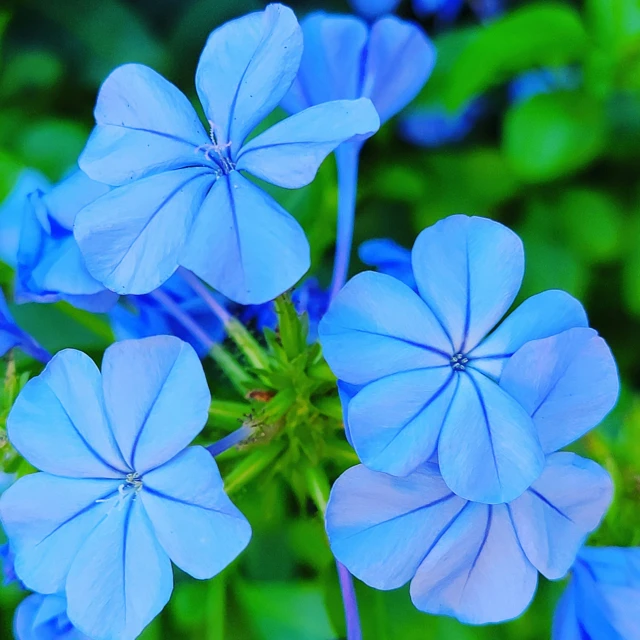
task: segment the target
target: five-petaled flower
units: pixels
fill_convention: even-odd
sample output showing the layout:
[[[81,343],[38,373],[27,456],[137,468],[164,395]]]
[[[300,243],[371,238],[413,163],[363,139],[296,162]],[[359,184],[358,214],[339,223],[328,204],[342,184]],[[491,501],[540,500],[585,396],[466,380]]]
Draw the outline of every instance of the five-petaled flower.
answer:
[[[226,496],[215,461],[203,447],[187,446],[206,424],[210,397],[202,366],[193,348],[176,338],[167,336],[117,343],[105,351],[101,373],[89,357],[73,349],[57,353],[41,375],[28,382],[17,399],[8,420],[8,436],[21,454],[43,472],[21,478],[0,498],[0,516],[15,554],[15,570],[26,586],[42,594],[66,593],[69,620],[86,635],[99,640],[132,640],[168,602],[173,587],[171,561],[197,579],[211,578],[229,564],[246,546],[252,533],[247,521]]]
[[[552,640],[640,640],[640,548],[598,547],[584,547],[580,552],[572,569],[570,582],[558,605],[554,619]]]
[[[522,495],[506,504],[487,504],[468,501],[454,494],[443,479],[436,463],[426,463],[405,477],[394,477],[359,465],[345,472],[333,486],[326,514],[326,528],[334,555],[357,577],[377,589],[395,589],[411,580],[411,597],[416,607],[425,612],[455,616],[463,622],[474,624],[499,622],[522,614],[535,592],[538,571],[550,579],[560,579],[570,568],[587,534],[597,527],[613,496],[610,476],[597,463],[559,450],[598,424],[616,402],[619,384],[615,363],[606,343],[591,329],[576,328],[545,339],[529,342],[510,359],[502,374],[500,387],[522,405],[532,420],[546,456],[544,471]]]
[[[418,293],[390,276],[369,271],[355,276],[341,291],[320,324],[319,332],[325,358],[338,378],[357,392],[348,405],[347,416],[350,438],[361,461],[372,469],[400,476],[409,474],[436,454],[444,480],[455,493],[464,498],[487,503],[502,503],[518,497],[542,472],[545,457],[530,415],[497,381],[508,359],[526,342],[588,324],[582,305],[564,291],[550,290],[524,301],[492,334],[487,335],[511,305],[519,289],[524,273],[524,255],[521,240],[503,225],[483,218],[455,215],[421,232],[412,250],[412,264]]]
[[[225,24],[211,34],[200,59],[196,75],[196,87],[211,128],[207,134],[190,102],[177,88],[148,67],[131,63],[115,70],[102,85],[95,110],[97,125],[78,163],[91,178],[118,187],[79,213],[74,232],[91,274],[117,293],[143,294],[158,288],[182,264],[230,299],[243,304],[258,304],[272,299],[295,284],[309,268],[309,244],[299,224],[263,190],[245,177],[244,172],[283,188],[296,189],[311,183],[323,159],[344,141],[370,137],[379,127],[379,117],[369,99],[330,102],[311,108],[278,123],[247,142],[248,135],[278,105],[294,81],[302,55],[302,33],[292,10],[274,3],[265,9]]]

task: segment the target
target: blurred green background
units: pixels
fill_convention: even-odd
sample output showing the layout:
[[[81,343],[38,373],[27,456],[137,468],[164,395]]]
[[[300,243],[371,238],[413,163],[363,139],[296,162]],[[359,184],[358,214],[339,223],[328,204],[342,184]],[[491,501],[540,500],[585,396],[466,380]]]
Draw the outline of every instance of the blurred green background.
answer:
[[[483,97],[483,113],[463,141],[428,149],[402,142],[392,121],[364,148],[355,244],[372,237],[392,237],[409,248],[419,230],[439,219],[458,212],[494,217],[516,230],[524,240],[528,264],[522,298],[548,288],[564,288],[584,301],[592,324],[612,346],[620,367],[624,387],[617,409],[599,429],[578,444],[576,450],[605,464],[617,483],[616,501],[592,543],[628,546],[640,543],[640,0],[567,1],[552,3],[510,2],[503,17],[482,25],[467,6],[457,23],[446,28],[432,20],[422,23],[439,48],[436,70],[415,104],[455,110],[473,98]],[[3,0],[0,9],[0,201],[6,197],[23,167],[36,167],[56,181],[73,165],[91,128],[93,103],[100,83],[113,67],[125,62],[145,63],[158,70],[194,98],[193,79],[198,56],[209,32],[224,21],[265,5],[253,0]],[[280,478],[266,475],[234,496],[256,531],[250,547],[231,568],[212,581],[202,584],[178,574],[171,604],[144,634],[144,639],[226,640],[330,640],[345,636],[337,579],[320,520],[312,505],[299,504]],[[522,618],[499,627],[468,628],[452,620],[421,615],[411,605],[406,589],[383,594],[358,585],[365,640],[486,639],[538,640],[549,637],[553,610],[564,585],[542,581],[535,602]],[[330,273],[336,202],[335,169],[332,159],[325,163],[316,182],[302,191],[277,194],[305,228],[312,243],[315,273],[327,284]],[[63,305],[26,305],[15,310],[18,321],[50,349],[72,346],[98,353],[112,340],[107,322]],[[572,73],[571,88],[552,89],[515,103],[509,98],[509,83],[526,71],[550,68]],[[0,589],[0,636],[9,638],[13,609],[23,594],[13,587]],[[310,0],[291,3],[300,16],[312,9],[349,11],[346,1]],[[412,18],[409,1],[398,12]],[[12,275],[4,270],[1,282],[8,284]],[[352,270],[364,268],[356,259]]]

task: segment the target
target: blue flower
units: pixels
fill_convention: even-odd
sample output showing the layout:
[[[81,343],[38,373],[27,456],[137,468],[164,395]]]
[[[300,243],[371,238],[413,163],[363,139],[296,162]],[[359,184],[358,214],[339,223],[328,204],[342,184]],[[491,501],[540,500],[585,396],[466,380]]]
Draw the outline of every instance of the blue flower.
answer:
[[[413,273],[411,262],[411,251],[399,245],[394,241],[390,239],[372,239],[362,243],[359,248],[358,253],[360,260],[368,266],[374,267],[380,272],[391,276],[399,280],[417,292],[417,287]]]
[[[571,580],[558,605],[554,620],[552,640],[638,640],[640,636],[640,548],[606,548],[585,547],[580,552],[571,573]]]
[[[333,553],[354,575],[372,587],[385,590],[398,588],[411,580],[411,597],[416,607],[424,612],[454,616],[465,623],[478,624],[502,621],[520,615],[535,593],[538,571],[550,579],[559,579],[569,570],[587,534],[597,527],[612,498],[612,481],[600,465],[571,453],[557,451],[596,425],[616,403],[619,382],[612,355],[603,340],[592,329],[576,328],[552,337],[527,343],[507,363],[501,379],[501,388],[521,403],[532,420],[546,456],[544,471],[523,494],[506,504],[486,504],[468,501],[452,493],[435,463],[426,463],[405,477],[396,477],[371,470],[362,465],[351,468],[338,479],[331,492],[326,517],[326,527]]]
[[[484,111],[484,106],[481,100],[474,100],[462,106],[458,111],[452,113],[438,105],[413,107],[401,116],[399,126],[400,135],[407,141],[417,145],[432,148],[461,141],[469,134]]]
[[[32,594],[23,600],[16,609],[14,620],[14,632],[17,640],[92,640],[73,626],[66,613],[67,605],[64,594],[52,595]]]
[[[521,285],[524,271],[524,254],[521,240],[503,225],[483,218],[455,215],[422,231],[412,250],[412,264],[419,295],[393,277],[366,271],[353,278],[335,299],[321,323],[319,332],[325,358],[340,381],[364,387],[348,405],[348,420],[351,438],[360,460],[370,468],[401,476],[409,473],[437,453],[444,480],[455,493],[467,499],[490,503],[506,502],[520,495],[541,472],[545,461],[531,418],[507,392],[496,384],[508,359],[526,342],[556,334],[567,329],[587,325],[587,317],[579,302],[563,291],[547,291],[525,301],[492,333],[488,335],[512,304]]]
[[[392,16],[384,17],[370,26],[357,17],[316,12],[307,16],[302,22],[304,37],[304,51],[297,78],[282,103],[283,108],[293,113],[333,100],[368,98],[372,101],[383,124],[414,99],[430,75],[436,59],[435,48],[419,26]]]
[[[187,446],[206,424],[210,397],[202,366],[193,348],[176,338],[167,336],[117,343],[105,351],[101,373],[89,357],[73,349],[57,353],[41,375],[26,383],[8,418],[8,436],[18,451],[41,472],[21,478],[0,498],[0,516],[16,556],[15,571],[28,588],[43,594],[66,593],[69,619],[80,631],[97,640],[132,640],[168,602],[172,589],[171,561],[194,578],[209,579],[226,567],[246,546],[252,533],[247,521],[226,496],[216,463],[204,447]]]
[[[126,296],[109,313],[112,328],[117,340],[135,339],[161,335],[173,335],[191,344],[201,358],[207,355],[211,345],[205,344],[195,335],[189,331],[159,299],[157,293],[136,296]],[[225,335],[225,330],[220,320],[184,280],[177,274],[172,277],[160,288],[160,292],[168,296],[186,314],[192,319],[213,342],[223,342]],[[216,297],[221,304],[226,304],[220,295]]]
[[[579,88],[581,82],[581,78],[579,70],[571,67],[561,67],[559,68],[545,68],[532,70],[522,74],[514,79],[508,86],[508,90],[509,98],[512,103],[516,103],[524,101],[536,95],[544,93],[549,93],[559,90],[573,90]]]
[[[374,20],[383,15],[393,13],[397,8],[401,1],[402,0],[350,0],[354,10],[367,19]]]
[[[268,301],[294,285],[309,268],[309,244],[300,226],[274,199],[240,173],[244,172],[281,187],[296,189],[311,183],[323,159],[344,141],[369,137],[379,128],[379,119],[369,100],[330,102],[282,121],[247,142],[248,135],[281,101],[296,76],[302,54],[302,34],[292,10],[274,3],[264,10],[225,24],[211,34],[200,59],[195,84],[211,129],[208,135],[189,101],[176,87],[146,66],[131,64],[117,68],[102,85],[95,110],[97,125],[78,163],[91,178],[118,187],[79,213],[74,231],[91,274],[117,293],[143,294],[158,288],[182,264],[231,300],[247,305]]]
[[[459,16],[464,4],[464,0],[413,0],[413,5],[415,13],[420,17],[435,16],[439,20],[445,23],[451,23]]]
[[[27,168],[22,171],[11,191],[0,207],[0,260],[12,267],[16,267],[19,241],[22,222],[28,202],[27,197],[33,192],[39,189],[46,190],[50,187],[46,177],[36,170]]]
[[[90,180],[82,171],[76,171],[52,189],[37,190],[29,195],[22,223],[17,260],[17,283],[16,298],[20,301],[54,302],[64,300],[77,307],[94,312],[106,312],[117,302],[118,295],[107,289],[90,275],[84,263],[82,255],[73,235],[73,226],[77,213],[84,207],[109,191],[109,186]]]
[[[2,290],[0,288],[0,357],[4,356],[9,350],[16,347],[20,349],[25,353],[33,358],[42,362],[47,362],[50,358],[50,354],[44,349],[30,336],[17,325],[11,314]]]

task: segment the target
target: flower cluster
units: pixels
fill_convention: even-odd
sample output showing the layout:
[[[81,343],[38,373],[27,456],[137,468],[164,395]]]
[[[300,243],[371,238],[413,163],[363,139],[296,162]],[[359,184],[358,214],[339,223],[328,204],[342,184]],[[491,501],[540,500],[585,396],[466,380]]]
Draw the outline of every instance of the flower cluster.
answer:
[[[359,156],[364,141],[411,102],[424,86],[435,64],[435,48],[418,25],[387,15],[399,2],[355,3],[372,20],[314,12],[299,25],[292,11],[279,3],[227,23],[209,35],[196,71],[196,88],[208,125],[204,125],[186,95],[146,65],[127,64],[112,71],[100,89],[95,110],[96,125],[73,171],[56,186],[34,172],[25,173],[0,214],[0,258],[16,270],[15,302],[64,302],[90,313],[108,313],[117,342],[105,350],[100,369],[88,355],[69,348],[52,356],[15,323],[0,290],[0,357],[15,347],[47,366],[23,385],[6,421],[8,440],[30,466],[0,497],[0,519],[10,541],[2,550],[5,574],[35,592],[18,605],[13,626],[17,639],[134,640],[171,599],[174,565],[197,580],[211,579],[233,562],[251,541],[251,525],[228,497],[215,457],[242,442],[250,451],[234,481],[273,464],[303,504],[311,497],[323,517],[344,593],[349,640],[361,637],[350,573],[376,589],[391,590],[410,582],[411,599],[419,610],[479,625],[520,616],[534,596],[539,573],[552,580],[573,576],[556,615],[555,640],[638,637],[639,609],[619,610],[618,604],[640,584],[637,550],[583,548],[587,536],[597,528],[612,499],[612,479],[597,463],[563,450],[599,424],[617,402],[619,377],[610,348],[590,325],[581,303],[563,290],[546,291],[524,301],[510,313],[524,276],[524,247],[516,233],[487,218],[453,215],[420,232],[411,252],[388,240],[370,240],[360,245],[360,260],[375,269],[347,278],[354,226]],[[311,249],[301,226],[258,181],[293,190],[310,184],[327,155],[336,152],[339,194],[335,258],[331,286],[307,274]],[[200,360],[209,354],[243,401],[223,406],[239,411],[241,427],[205,447],[192,444],[218,410]],[[448,21],[460,12],[463,2],[415,2],[414,11]],[[346,442],[332,442],[342,427],[361,464],[337,470],[331,451],[356,459]],[[279,105],[290,114],[265,130],[255,130]],[[430,140],[456,134],[439,126]],[[329,494],[328,469],[338,477]],[[257,340],[244,323],[261,329]],[[223,345],[229,337],[240,356]],[[6,380],[16,382],[13,362]]]

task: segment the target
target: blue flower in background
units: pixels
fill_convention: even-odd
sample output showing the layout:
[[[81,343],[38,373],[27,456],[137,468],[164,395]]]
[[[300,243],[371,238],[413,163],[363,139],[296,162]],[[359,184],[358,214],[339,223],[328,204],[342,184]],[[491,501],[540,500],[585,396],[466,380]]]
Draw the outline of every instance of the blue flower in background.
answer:
[[[415,281],[411,264],[411,251],[401,246],[391,239],[372,239],[362,243],[359,248],[358,253],[360,260],[368,266],[374,267],[382,273],[389,275],[399,280],[417,292],[417,285]]]
[[[640,640],[640,548],[585,547],[580,552],[571,573],[571,580],[558,605],[554,620],[552,640]]]
[[[442,106],[438,105],[412,107],[400,117],[399,130],[401,137],[407,141],[417,145],[432,148],[461,141],[469,134],[484,111],[484,103],[480,100],[474,100],[461,107],[458,111],[451,113]]]
[[[81,209],[109,191],[109,186],[90,180],[82,171],[76,171],[52,189],[38,190],[30,194],[22,223],[17,260],[17,284],[16,297],[18,301],[54,302],[64,300],[79,308],[94,312],[106,312],[116,303],[119,295],[107,289],[90,275],[84,263],[81,252],[73,235],[73,226],[77,214]]]
[[[578,69],[570,67],[562,67],[558,68],[547,68],[531,70],[515,78],[508,86],[508,92],[509,98],[512,103],[517,103],[527,100],[536,95],[544,93],[549,93],[560,90],[573,90],[578,88],[582,81],[580,72]]]
[[[14,631],[16,640],[92,640],[73,626],[66,613],[67,605],[64,594],[52,595],[32,594],[23,600],[17,608],[14,617]]]
[[[309,244],[300,225],[265,192],[243,176],[242,171],[289,190],[310,184],[324,158],[344,141],[369,137],[379,128],[379,119],[369,100],[329,102],[278,123],[248,142],[249,133],[279,104],[296,76],[302,54],[302,33],[292,10],[273,3],[264,10],[225,24],[211,34],[200,59],[195,84],[211,129],[207,134],[190,102],[177,88],[148,67],[132,64],[117,68],[102,85],[95,110],[97,125],[78,163],[91,178],[118,187],[80,212],[74,231],[91,274],[117,293],[143,294],[158,288],[182,264],[234,302],[252,305],[270,300],[295,284],[309,268]]]
[[[0,498],[0,516],[16,557],[16,573],[30,589],[45,594],[66,593],[70,621],[85,634],[98,640],[133,640],[165,605],[172,591],[171,561],[197,579],[208,579],[220,572],[246,547],[252,533],[249,524],[226,496],[216,463],[204,448],[187,446],[207,422],[210,395],[202,367],[193,348],[176,338],[164,336],[114,344],[105,352],[101,373],[89,357],[75,350],[64,350],[55,356],[41,375],[29,381],[19,396],[8,418],[8,435],[15,448],[41,472],[21,478]]]
[[[413,0],[413,8],[416,14],[421,17],[435,16],[440,22],[451,23],[458,17],[463,8],[464,0]],[[368,19],[372,20],[396,10],[400,4],[402,0],[350,0],[354,10]],[[491,19],[504,11],[504,0],[470,0],[471,7],[480,19]]]
[[[598,464],[569,452],[555,452],[598,424],[616,402],[619,384],[615,364],[606,343],[591,329],[575,328],[552,337],[527,343],[505,364],[500,387],[523,405],[532,420],[546,457],[544,471],[522,495],[507,504],[488,505],[464,500],[450,491],[436,464],[428,463],[402,478],[370,470],[362,465],[351,468],[338,479],[332,490],[326,514],[326,527],[334,555],[349,571],[372,587],[385,590],[398,588],[411,580],[411,597],[416,607],[424,612],[454,616],[465,623],[478,624],[503,621],[520,615],[535,593],[538,571],[550,579],[560,579],[569,570],[587,534],[597,527],[612,498],[612,480]]]
[[[26,168],[21,172],[11,191],[0,206],[0,260],[10,266],[16,268],[18,248],[22,223],[28,204],[28,195],[37,190],[46,190],[50,187],[46,177],[35,169]]]
[[[348,418],[351,439],[361,461],[372,469],[401,476],[409,473],[437,453],[443,478],[453,491],[464,498],[489,503],[505,502],[519,496],[543,470],[544,458],[532,420],[512,396],[496,384],[508,359],[526,342],[588,324],[582,305],[567,293],[555,290],[541,293],[524,302],[492,333],[488,335],[512,304],[521,285],[524,271],[524,252],[520,238],[501,224],[483,218],[455,215],[422,231],[412,249],[412,263],[418,294],[397,279],[371,271],[357,275],[340,291],[319,326],[320,339],[326,359],[339,381],[364,387],[349,403]]]
[[[0,357],[4,356],[11,348],[18,348],[31,357],[42,362],[47,362],[50,358],[50,354],[44,349],[30,336],[17,325],[11,314],[2,290],[0,288]]]
[[[374,20],[383,15],[393,13],[400,4],[401,0],[350,0],[352,6],[354,10],[367,19]]]
[[[413,5],[415,13],[421,17],[434,16],[443,23],[452,23],[459,15],[464,5],[464,0],[413,0]]]
[[[137,296],[126,296],[109,313],[112,328],[117,340],[135,339],[161,335],[174,335],[192,345],[201,358],[207,355],[211,344],[206,344],[184,326],[159,298],[157,293]],[[223,342],[226,333],[220,320],[205,303],[179,275],[173,275],[158,291],[167,296],[186,314],[192,319],[213,342]],[[216,297],[223,306],[227,304],[221,296]]]

